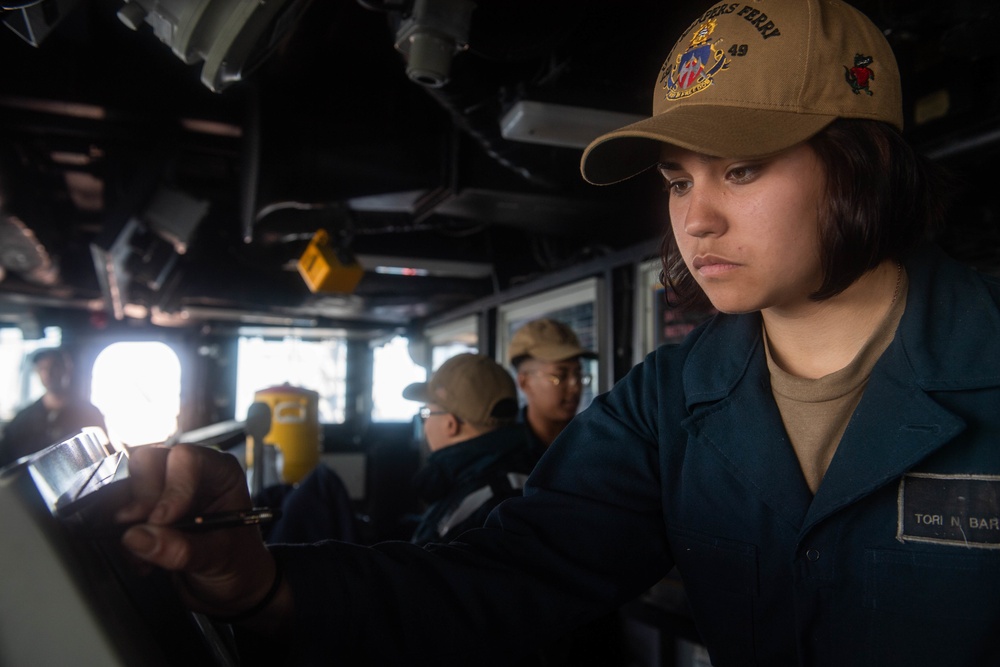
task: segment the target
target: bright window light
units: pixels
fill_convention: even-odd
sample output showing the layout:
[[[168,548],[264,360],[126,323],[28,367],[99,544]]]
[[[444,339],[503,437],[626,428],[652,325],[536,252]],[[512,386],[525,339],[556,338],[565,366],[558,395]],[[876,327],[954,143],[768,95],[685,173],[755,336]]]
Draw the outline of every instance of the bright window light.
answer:
[[[257,391],[285,384],[319,393],[318,414],[320,423],[341,423],[345,420],[347,344],[342,338],[326,338],[319,340],[309,340],[291,336],[280,339],[267,339],[255,336],[242,336],[238,342],[237,380],[235,413],[236,419],[244,419]]]
[[[427,378],[426,370],[412,361],[409,352],[409,341],[406,337],[397,336],[384,345],[374,348],[373,353],[372,421],[395,422],[410,421],[420,408],[420,404],[402,397],[403,389],[412,382],[424,382]]]
[[[181,391],[181,365],[176,353],[162,342],[122,342],[110,345],[98,355],[93,368],[91,400],[104,414],[110,439],[114,443],[132,446],[163,442],[177,430]]]
[[[20,328],[0,328],[0,420],[10,421],[18,411],[44,394],[44,388],[32,368],[28,360],[33,352],[41,348],[58,347],[61,342],[61,330],[57,327],[45,327],[44,337],[39,339],[24,339]]]
[[[441,366],[447,360],[456,355],[466,353],[478,353],[477,348],[461,342],[453,342],[453,343],[441,345],[435,345],[432,350],[432,368],[435,370]]]

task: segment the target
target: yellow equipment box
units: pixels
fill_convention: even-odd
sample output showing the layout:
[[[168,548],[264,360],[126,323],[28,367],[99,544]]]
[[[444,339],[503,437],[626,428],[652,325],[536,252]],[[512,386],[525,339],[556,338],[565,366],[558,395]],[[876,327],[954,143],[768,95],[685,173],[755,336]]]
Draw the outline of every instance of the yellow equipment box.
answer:
[[[313,293],[322,292],[350,293],[354,291],[364,272],[363,268],[357,262],[352,253],[346,249],[339,249],[331,246],[329,236],[325,230],[320,229],[314,235],[306,249],[300,257],[297,264],[298,270]]]

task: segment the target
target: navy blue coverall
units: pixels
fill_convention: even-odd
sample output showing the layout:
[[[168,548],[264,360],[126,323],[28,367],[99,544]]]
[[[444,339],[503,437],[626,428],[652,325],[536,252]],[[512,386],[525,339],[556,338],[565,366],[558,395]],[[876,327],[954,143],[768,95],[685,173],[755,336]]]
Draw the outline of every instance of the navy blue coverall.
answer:
[[[572,422],[544,456],[520,497],[506,501],[493,512],[485,528],[470,531],[448,546],[387,543],[370,548],[336,543],[274,549],[293,586],[298,613],[292,643],[304,663],[417,665],[505,664],[504,651],[530,650],[532,643],[611,609],[645,591],[676,563],[715,667],[753,665],[954,667],[1000,665],[1000,281],[977,274],[927,247],[905,261],[909,284],[906,309],[894,340],[874,368],[867,387],[815,497],[809,492],[772,397],[758,315],[718,315],[677,346],[662,346]]]

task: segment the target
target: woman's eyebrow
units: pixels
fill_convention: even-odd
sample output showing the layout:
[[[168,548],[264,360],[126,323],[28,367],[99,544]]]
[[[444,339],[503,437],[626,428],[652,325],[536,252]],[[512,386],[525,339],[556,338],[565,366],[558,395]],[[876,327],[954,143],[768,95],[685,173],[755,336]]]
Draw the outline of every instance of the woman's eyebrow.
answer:
[[[681,163],[670,159],[661,159],[658,164],[660,169],[669,170],[683,170],[684,168]],[[719,161],[723,158],[704,154],[695,154],[692,159],[693,159],[700,163],[705,164]]]

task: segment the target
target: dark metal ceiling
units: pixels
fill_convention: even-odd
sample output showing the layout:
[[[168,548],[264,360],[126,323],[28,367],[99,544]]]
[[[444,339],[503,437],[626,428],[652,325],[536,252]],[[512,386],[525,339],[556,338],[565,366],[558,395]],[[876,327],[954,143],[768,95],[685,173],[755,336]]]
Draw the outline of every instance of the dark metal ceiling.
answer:
[[[202,63],[184,64],[146,23],[131,31],[115,14],[125,5],[119,0],[47,1],[49,16],[57,19],[36,47],[10,29],[0,29],[0,249],[0,322],[62,306],[115,317],[100,259],[108,259],[131,219],[144,219],[144,227],[130,238],[121,317],[175,324],[205,320],[296,321],[377,328],[429,317],[585,258],[597,257],[657,237],[660,204],[648,178],[606,189],[586,185],[578,175],[579,148],[506,140],[499,123],[515,103],[525,100],[647,115],[650,83],[690,11],[688,3],[647,0],[478,0],[468,26],[468,48],[453,55],[449,83],[435,89],[407,78],[407,59],[393,45],[412,17],[412,2],[361,0],[290,2],[288,29],[260,65],[218,93],[201,83]],[[905,79],[908,132],[919,146],[960,171],[966,180],[945,245],[989,271],[998,268],[997,208],[988,179],[1000,130],[1000,84],[992,41],[999,15],[990,0],[949,3],[946,13],[937,2],[858,2],[889,35]],[[367,268],[353,292],[311,293],[294,265],[320,227]],[[426,277],[375,273],[375,263],[430,268]],[[0,15],[11,24],[24,8]]]

